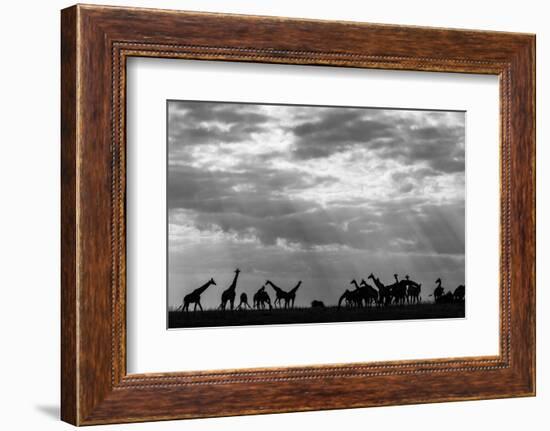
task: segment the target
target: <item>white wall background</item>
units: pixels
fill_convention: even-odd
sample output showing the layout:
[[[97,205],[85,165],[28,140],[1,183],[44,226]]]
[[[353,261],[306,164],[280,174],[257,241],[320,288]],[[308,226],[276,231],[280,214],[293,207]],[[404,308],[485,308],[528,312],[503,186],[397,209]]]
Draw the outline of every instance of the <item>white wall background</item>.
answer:
[[[64,1],[48,1],[4,2],[0,16],[2,59],[0,71],[0,197],[2,204],[0,212],[0,313],[2,345],[0,356],[0,378],[1,428],[10,430],[27,429],[54,430],[71,428],[57,419],[59,407],[59,137],[59,10],[72,3]],[[543,312],[550,307],[550,298],[543,288],[550,280],[550,273],[543,265],[550,257],[550,231],[544,223],[550,216],[550,195],[544,187],[550,182],[550,172],[542,167],[550,161],[550,152],[544,144],[548,139],[550,128],[544,119],[550,117],[550,30],[545,2],[533,0],[484,2],[465,0],[455,2],[391,0],[376,3],[345,0],[321,2],[292,0],[179,0],[136,0],[111,2],[106,0],[100,3],[136,6],[388,23],[527,32],[537,33],[537,53],[538,221],[538,396],[533,398],[273,415],[99,427],[95,429],[183,430],[330,429],[345,427],[349,429],[461,430],[476,429],[483,426],[504,431],[525,428],[536,430],[547,429],[550,418],[548,406],[550,401],[550,318]]]

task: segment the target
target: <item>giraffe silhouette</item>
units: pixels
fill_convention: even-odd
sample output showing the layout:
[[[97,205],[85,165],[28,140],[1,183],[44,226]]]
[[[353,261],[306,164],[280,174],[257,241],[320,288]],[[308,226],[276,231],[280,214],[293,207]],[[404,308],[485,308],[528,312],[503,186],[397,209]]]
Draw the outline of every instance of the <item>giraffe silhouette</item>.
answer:
[[[275,291],[276,294],[276,298],[273,305],[275,306],[280,305],[281,300],[285,299],[286,295],[286,292],[279,287],[275,285],[275,284],[268,280],[267,279],[266,284],[266,285],[270,285]]]
[[[202,312],[203,310],[200,302],[201,294],[211,285],[217,285],[212,277],[208,282],[193,291],[185,296],[183,300],[183,303],[181,307],[183,311],[189,311],[189,305],[194,304],[194,310],[196,312],[197,304]]]
[[[360,307],[362,299],[361,298],[358,290],[352,290],[346,289],[342,295],[340,297],[338,303],[338,309],[340,309],[342,305],[342,302],[345,301],[346,306],[349,307],[355,308]]]
[[[364,293],[363,294],[364,297],[366,302],[366,305],[374,305],[378,303],[378,301],[379,295],[377,290],[366,282],[363,278],[361,281],[361,288]]]
[[[243,292],[240,296],[240,302],[238,306],[237,305],[236,310],[240,310],[240,309],[248,307],[250,309],[251,309],[250,305],[248,303],[248,299],[247,294]]]
[[[417,283],[409,278],[409,275],[405,275],[405,282],[407,291],[406,295],[407,301],[407,303],[420,303],[421,284]]]
[[[289,291],[287,295],[287,298],[285,302],[285,307],[287,304],[288,303],[292,309],[294,306],[296,294],[297,290],[298,290],[302,283],[302,281],[299,281],[296,286]]]
[[[368,279],[372,279],[375,285],[378,289],[379,295],[379,305],[389,305],[391,302],[391,293],[390,289],[383,284],[380,280],[371,273],[368,277]]]
[[[235,309],[234,308],[234,303],[236,295],[236,291],[237,281],[240,271],[238,268],[234,271],[235,275],[231,284],[227,289],[223,291],[221,298],[221,303],[219,307],[223,310],[225,310],[227,302],[229,302],[231,310]]]
[[[364,279],[362,279],[360,284],[354,279],[349,283],[355,286],[355,290],[351,291],[351,298],[357,302],[357,306],[363,307],[364,306],[366,307],[372,304],[376,304],[378,300],[378,292],[371,286],[366,283]]]
[[[350,296],[351,295],[351,291],[348,289],[346,289],[342,295],[340,297],[338,301],[338,309],[340,309],[343,301],[347,302],[346,303],[346,306],[350,307],[352,302]]]
[[[265,290],[265,285],[264,285],[254,294],[253,299],[253,306],[257,309],[265,309],[267,303],[268,306],[271,311],[272,307],[271,301],[269,295]]]
[[[439,277],[436,281],[437,286],[436,287],[433,292],[433,295],[435,302],[439,302],[442,297],[444,293],[444,289],[442,286],[442,282],[440,278]]]
[[[269,280],[267,280],[265,285],[270,285],[274,289],[276,293],[276,298],[273,305],[278,305],[279,307],[283,307],[283,303],[282,305],[280,301],[284,301],[284,308],[293,308],[295,300],[296,293],[301,285],[302,281],[299,281],[296,286],[287,292],[282,289]]]
[[[399,280],[398,275],[394,273],[395,283],[390,286],[389,287],[392,295],[396,304],[402,305],[406,302],[407,286],[405,280]]]
[[[355,300],[357,306],[359,307],[363,307],[363,301],[367,302],[367,300],[364,294],[366,294],[365,293],[355,279],[354,279],[352,280],[351,280],[350,284],[354,285],[355,289],[355,290],[351,291],[352,296]]]

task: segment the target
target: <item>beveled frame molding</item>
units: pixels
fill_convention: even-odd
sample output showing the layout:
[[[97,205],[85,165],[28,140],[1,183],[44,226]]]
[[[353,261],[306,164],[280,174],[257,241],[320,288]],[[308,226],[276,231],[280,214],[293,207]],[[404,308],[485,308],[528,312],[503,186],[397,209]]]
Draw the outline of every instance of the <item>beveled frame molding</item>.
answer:
[[[62,10],[62,154],[62,419],[76,425],[373,406],[535,395],[535,39],[534,35],[232,15],[79,5]],[[501,178],[500,355],[495,356],[275,368],[128,375],[126,371],[125,163],[126,143],[125,133],[126,59],[133,56],[370,68],[493,74],[500,77]]]

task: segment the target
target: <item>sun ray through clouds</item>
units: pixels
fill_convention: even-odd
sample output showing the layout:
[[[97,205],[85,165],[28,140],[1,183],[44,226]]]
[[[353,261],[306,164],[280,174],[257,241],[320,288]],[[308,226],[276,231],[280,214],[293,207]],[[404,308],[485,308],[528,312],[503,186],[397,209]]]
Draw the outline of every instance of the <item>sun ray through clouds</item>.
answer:
[[[169,301],[172,306],[179,304],[184,294],[213,276],[220,286],[204,292],[203,305],[210,309],[218,306],[220,293],[231,281],[235,267],[241,269],[240,290],[251,296],[269,277],[288,289],[301,279],[304,284],[296,303],[307,306],[314,298],[334,305],[339,294],[354,279],[366,278],[372,272],[387,282],[392,282],[394,272],[403,277],[408,274],[424,284],[426,297],[435,286],[435,280],[440,277],[455,286],[464,283],[465,165],[464,160],[465,112],[419,111],[414,110],[248,104],[214,102],[170,101],[168,107],[168,137]]]

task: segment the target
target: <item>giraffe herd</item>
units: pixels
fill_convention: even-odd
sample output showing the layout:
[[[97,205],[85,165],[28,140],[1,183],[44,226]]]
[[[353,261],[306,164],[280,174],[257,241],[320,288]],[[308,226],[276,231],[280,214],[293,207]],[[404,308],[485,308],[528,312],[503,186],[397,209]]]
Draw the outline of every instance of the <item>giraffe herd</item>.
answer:
[[[349,282],[355,289],[345,289],[338,301],[338,307],[355,308],[374,306],[381,306],[413,304],[421,303],[421,284],[410,279],[408,274],[401,281],[396,273],[394,276],[394,281],[386,286],[372,273],[366,278],[373,281],[374,287],[361,278],[360,284],[355,278]],[[240,271],[237,267],[232,281],[228,288],[223,291],[221,297],[221,302],[218,309],[225,310],[228,305],[231,310],[239,310],[252,309],[263,310],[277,308],[294,308],[297,291],[303,285],[301,280],[291,289],[286,291],[268,279],[254,294],[252,306],[248,303],[248,295],[244,292],[240,293],[239,304],[235,308],[236,289]],[[465,297],[465,285],[460,285],[453,291],[444,291],[440,277],[435,281],[436,287],[432,295],[435,303],[442,303],[463,302]],[[189,311],[189,305],[194,304],[193,312],[198,308],[203,310],[200,300],[202,293],[209,287],[217,284],[212,277],[208,282],[184,296],[182,304],[177,310]],[[311,303],[311,308],[325,308],[324,302],[314,299]],[[273,303],[266,289],[269,285],[275,293],[275,299]]]
[[[349,307],[375,306],[385,306],[393,304],[403,305],[420,303],[421,284],[410,279],[407,274],[403,280],[399,280],[398,274],[394,274],[395,283],[384,285],[380,280],[371,273],[367,278],[372,280],[376,288],[370,285],[362,278],[359,285],[355,279],[349,283],[355,286],[355,290],[346,290],[339,300],[338,307],[340,307],[344,304]]]

